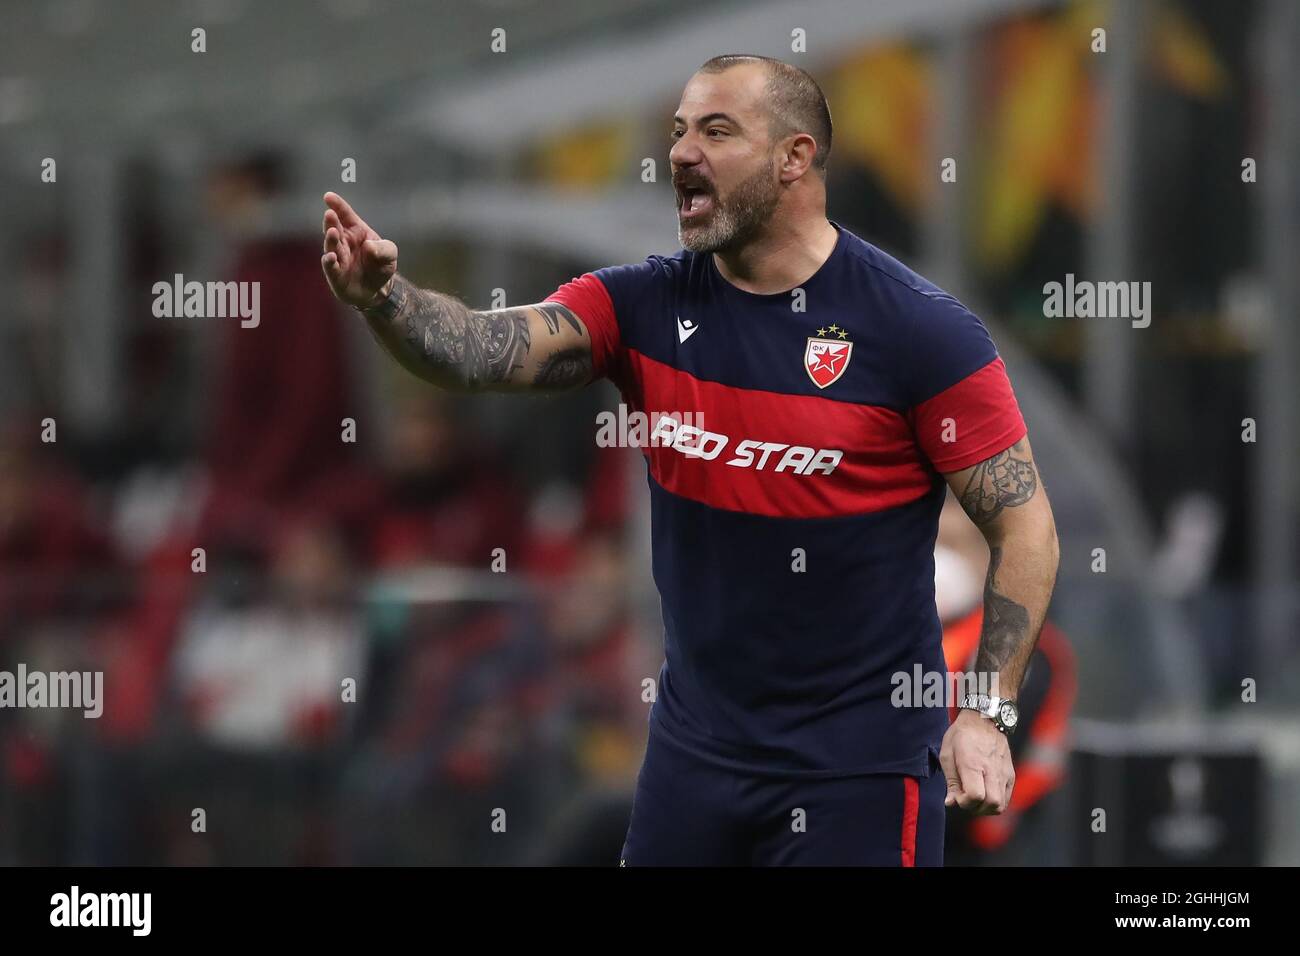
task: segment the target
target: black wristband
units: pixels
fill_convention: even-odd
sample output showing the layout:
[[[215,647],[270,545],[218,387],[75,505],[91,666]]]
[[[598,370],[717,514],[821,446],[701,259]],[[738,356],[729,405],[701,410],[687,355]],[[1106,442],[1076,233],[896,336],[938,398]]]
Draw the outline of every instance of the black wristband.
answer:
[[[363,315],[387,320],[393,319],[398,313],[404,303],[405,297],[395,275],[389,293],[383,300],[375,304],[359,309]]]

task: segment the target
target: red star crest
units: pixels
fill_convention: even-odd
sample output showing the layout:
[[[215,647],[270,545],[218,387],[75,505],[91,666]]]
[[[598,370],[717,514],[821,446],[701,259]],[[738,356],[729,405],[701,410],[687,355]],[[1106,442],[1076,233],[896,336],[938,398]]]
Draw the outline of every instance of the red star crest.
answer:
[[[814,384],[823,389],[829,386],[842,376],[848,365],[852,350],[852,343],[846,340],[847,334],[836,326],[831,326],[827,337],[808,337],[804,361],[805,368]],[[818,329],[819,334],[825,335],[828,330]]]

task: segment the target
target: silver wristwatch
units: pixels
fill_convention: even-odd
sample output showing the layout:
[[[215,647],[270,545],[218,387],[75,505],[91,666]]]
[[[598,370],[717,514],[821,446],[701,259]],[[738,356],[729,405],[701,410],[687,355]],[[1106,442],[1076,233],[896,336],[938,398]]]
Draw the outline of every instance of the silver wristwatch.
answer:
[[[1012,699],[980,694],[967,694],[960,699],[959,708],[973,710],[990,719],[1003,734],[1008,736],[1015,730],[1019,720],[1018,708]]]

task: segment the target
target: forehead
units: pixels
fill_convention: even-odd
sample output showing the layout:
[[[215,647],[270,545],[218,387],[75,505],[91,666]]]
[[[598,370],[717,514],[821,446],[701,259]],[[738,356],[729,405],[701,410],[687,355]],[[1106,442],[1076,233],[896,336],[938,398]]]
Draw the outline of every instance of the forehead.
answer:
[[[718,73],[695,73],[685,87],[676,115],[688,123],[697,118],[715,113],[726,113],[742,123],[752,123],[763,116],[763,98],[767,80],[765,71],[759,64],[743,64]]]

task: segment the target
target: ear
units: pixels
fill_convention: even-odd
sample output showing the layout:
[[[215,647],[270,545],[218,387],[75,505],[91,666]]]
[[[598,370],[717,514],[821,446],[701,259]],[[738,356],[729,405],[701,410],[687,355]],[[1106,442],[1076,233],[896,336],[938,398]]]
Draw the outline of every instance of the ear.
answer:
[[[813,137],[806,133],[796,133],[786,140],[780,172],[781,181],[787,183],[796,181],[809,173],[813,168],[813,161],[818,147]]]

